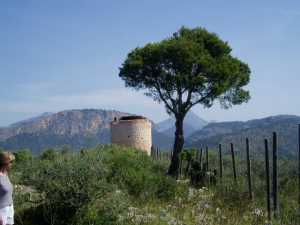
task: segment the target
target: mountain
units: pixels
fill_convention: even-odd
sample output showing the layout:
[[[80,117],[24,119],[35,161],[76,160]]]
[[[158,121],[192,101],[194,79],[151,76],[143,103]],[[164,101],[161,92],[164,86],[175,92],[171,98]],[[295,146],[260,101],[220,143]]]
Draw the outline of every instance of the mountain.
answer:
[[[0,128],[0,146],[6,149],[15,150],[26,148],[31,149],[34,154],[38,154],[43,150],[47,148],[56,147],[67,145],[77,150],[86,147],[92,147],[98,144],[105,144],[110,143],[110,122],[116,117],[118,118],[124,116],[132,115],[132,114],[111,110],[82,109],[84,110],[68,110],[56,113],[45,113],[40,116],[16,123],[4,128]],[[169,148],[173,140],[170,138],[153,129],[153,145],[162,148]]]
[[[197,116],[194,112],[190,111],[186,116],[184,120],[184,134],[185,138],[186,138],[196,131],[202,129],[205,125],[209,124],[206,121]],[[155,127],[159,132],[163,133],[168,136],[174,138],[175,128],[175,120],[174,116],[171,116],[171,117],[157,124],[156,125]]]
[[[245,139],[249,137],[250,147],[253,152],[253,154],[261,156],[264,152],[264,139],[268,139],[270,144],[269,149],[272,149],[271,143],[272,139],[272,133],[277,131],[278,137],[278,148],[279,154],[289,157],[293,157],[297,155],[298,137],[298,125],[300,122],[300,117],[291,115],[281,115],[277,116],[273,116],[261,119],[250,120],[245,122],[236,121],[232,122],[210,123],[202,129],[194,133],[187,139],[186,144],[187,147],[193,147],[200,148],[208,145],[211,148],[216,148],[220,142],[221,143],[225,151],[229,151],[230,143],[234,143],[236,151],[243,154],[245,151]]]

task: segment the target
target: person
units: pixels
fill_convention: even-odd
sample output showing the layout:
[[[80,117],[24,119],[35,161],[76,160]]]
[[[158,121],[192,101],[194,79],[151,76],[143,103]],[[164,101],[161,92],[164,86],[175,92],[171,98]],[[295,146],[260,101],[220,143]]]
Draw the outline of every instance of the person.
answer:
[[[15,158],[13,154],[8,152],[0,152],[0,225],[13,225],[14,223],[14,215],[13,200],[12,196],[13,190],[13,186],[10,181],[8,175],[8,171],[10,170],[12,163]]]

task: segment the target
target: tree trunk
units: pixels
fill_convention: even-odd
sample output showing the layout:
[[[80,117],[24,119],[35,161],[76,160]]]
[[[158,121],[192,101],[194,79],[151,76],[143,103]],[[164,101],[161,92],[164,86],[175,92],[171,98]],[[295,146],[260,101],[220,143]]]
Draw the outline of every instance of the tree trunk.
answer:
[[[173,150],[173,154],[171,163],[168,171],[168,175],[178,178],[179,168],[179,156],[182,150],[184,143],[183,128],[183,124],[184,116],[176,116],[176,121],[175,125],[176,127],[175,136],[175,140]]]

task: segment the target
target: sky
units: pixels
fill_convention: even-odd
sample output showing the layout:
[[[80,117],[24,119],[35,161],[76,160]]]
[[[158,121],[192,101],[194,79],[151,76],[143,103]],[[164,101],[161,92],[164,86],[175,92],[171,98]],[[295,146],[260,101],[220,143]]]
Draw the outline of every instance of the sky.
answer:
[[[201,105],[193,107],[193,111],[203,119],[216,121],[247,120],[281,114],[289,114],[300,115],[300,66],[300,1],[292,0],[264,0],[240,1],[227,0],[187,1],[153,0],[149,1],[139,0],[118,1],[86,0],[28,0],[24,1],[14,0],[1,0],[0,8],[0,126],[5,126],[18,121],[33,117],[45,112],[55,112],[71,109],[93,108],[100,109],[113,109],[125,112],[144,115],[157,122],[167,118],[164,106],[143,95],[144,94],[125,87],[124,82],[118,77],[119,69],[129,52],[137,47],[141,47],[150,42],[157,42],[169,37],[182,26],[190,27],[204,27],[211,32],[217,33],[222,40],[227,41],[233,50],[232,54],[248,64],[252,71],[249,85],[245,88],[250,91],[251,99],[248,103],[225,110],[217,104],[206,110]]]

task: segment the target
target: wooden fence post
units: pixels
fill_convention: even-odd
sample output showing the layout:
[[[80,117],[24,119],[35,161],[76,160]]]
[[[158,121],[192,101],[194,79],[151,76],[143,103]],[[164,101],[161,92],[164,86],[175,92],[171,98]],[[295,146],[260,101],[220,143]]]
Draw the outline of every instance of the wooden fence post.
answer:
[[[155,159],[155,148],[152,144],[151,151],[151,155],[152,159]]]
[[[234,180],[236,184],[237,182],[237,177],[236,172],[235,159],[234,148],[233,143],[229,144],[231,145],[231,150],[232,160],[233,170]]]
[[[183,160],[181,155],[180,157],[180,161],[179,168],[179,178],[181,178],[182,172],[182,164]]]
[[[268,219],[269,223],[271,220],[271,207],[270,190],[270,181],[269,164],[269,157],[268,140],[266,139],[264,140],[265,146],[265,160],[266,176],[266,184],[267,200],[267,205]]]
[[[208,146],[206,146],[206,171],[210,170],[209,169],[209,159],[208,150]]]
[[[273,132],[273,189],[272,193],[273,197],[273,206],[274,216],[277,217],[278,213],[278,191],[277,168],[277,136],[276,132]]]
[[[223,172],[223,168],[222,153],[222,146],[223,145],[219,144],[219,168],[220,172],[219,170],[220,176],[220,181],[222,181]]]
[[[202,159],[203,149],[201,147],[200,152],[200,156],[199,161],[201,169],[202,171]]]
[[[249,147],[249,140],[250,139],[246,138],[246,150],[247,166],[247,171],[248,185],[249,197],[252,201],[253,196],[252,195],[252,187],[251,172],[251,164],[250,160]]]

